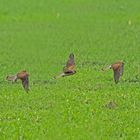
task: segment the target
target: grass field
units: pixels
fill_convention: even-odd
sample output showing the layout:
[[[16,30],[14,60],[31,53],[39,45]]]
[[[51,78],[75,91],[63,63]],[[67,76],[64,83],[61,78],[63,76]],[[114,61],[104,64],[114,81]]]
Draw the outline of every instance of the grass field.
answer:
[[[0,0],[0,140],[78,140],[136,140],[140,139],[140,7],[139,9],[140,1],[136,0],[70,0],[18,0]],[[13,84],[6,81],[5,78],[8,74],[13,74],[25,69],[30,73],[30,91],[27,95],[22,88],[20,82]],[[113,80],[113,71],[102,72],[101,68],[118,60],[123,60],[125,64],[124,74],[120,82],[116,85]],[[77,73],[72,76],[54,80],[53,77],[61,72],[71,52],[75,54],[76,67]],[[115,102],[115,107],[111,109],[106,107],[109,102]]]

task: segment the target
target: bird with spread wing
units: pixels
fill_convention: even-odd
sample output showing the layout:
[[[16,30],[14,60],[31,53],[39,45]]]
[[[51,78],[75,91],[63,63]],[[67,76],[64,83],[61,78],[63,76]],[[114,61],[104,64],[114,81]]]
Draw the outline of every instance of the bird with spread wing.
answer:
[[[69,58],[67,62],[65,67],[63,69],[63,73],[62,73],[59,75],[54,78],[56,79],[62,77],[68,76],[72,75],[76,73],[75,66],[74,55],[72,52],[69,56]]]
[[[28,75],[27,71],[24,70],[14,75],[8,76],[5,78],[9,81],[16,82],[18,79],[22,81],[22,85],[25,91],[28,92],[29,90],[29,73]]]
[[[124,68],[124,63],[121,61],[117,61],[119,62],[114,63],[107,67],[108,68],[102,69],[105,70],[112,69],[114,73],[114,80],[116,84],[118,83],[123,74]]]

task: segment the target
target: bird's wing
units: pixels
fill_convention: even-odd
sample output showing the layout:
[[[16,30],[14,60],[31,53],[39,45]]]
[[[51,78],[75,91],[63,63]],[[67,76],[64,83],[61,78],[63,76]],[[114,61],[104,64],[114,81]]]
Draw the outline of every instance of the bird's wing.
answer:
[[[124,69],[124,65],[123,62],[120,68],[120,74],[122,77]]]
[[[120,70],[114,70],[114,77],[115,83],[119,83],[118,82],[120,78]]]
[[[22,79],[22,83],[23,87],[27,93],[29,90],[29,80],[28,75],[26,78]]]
[[[75,71],[75,65],[72,65],[68,67],[64,67],[63,72],[66,73],[70,73]]]
[[[69,58],[66,64],[66,65],[63,70],[65,72],[72,72],[76,69],[75,68],[74,55],[72,54],[70,54]]]

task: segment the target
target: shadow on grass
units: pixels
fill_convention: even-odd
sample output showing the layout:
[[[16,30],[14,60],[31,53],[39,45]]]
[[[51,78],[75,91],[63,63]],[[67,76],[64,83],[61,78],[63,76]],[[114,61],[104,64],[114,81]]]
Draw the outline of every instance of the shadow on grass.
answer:
[[[101,66],[105,65],[105,63],[97,61],[92,61],[88,60],[81,63],[81,65],[82,67],[87,66]]]
[[[48,80],[35,80],[30,84],[35,85],[46,85],[50,84],[51,85],[56,84],[56,80],[55,79],[52,79]]]
[[[140,83],[140,79],[139,75],[135,75],[133,78],[129,78],[124,80],[124,82],[131,83]]]

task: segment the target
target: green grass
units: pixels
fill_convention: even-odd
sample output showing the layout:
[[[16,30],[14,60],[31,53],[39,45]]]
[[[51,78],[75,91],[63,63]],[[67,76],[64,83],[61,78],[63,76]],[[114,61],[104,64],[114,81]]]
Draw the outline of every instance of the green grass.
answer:
[[[25,139],[30,140],[109,140],[136,140],[140,139],[140,49],[140,7],[139,9],[140,2],[137,0],[76,0],[65,1],[67,0],[29,0],[10,0],[0,0],[0,140],[6,140],[17,139],[21,140]],[[13,74],[25,68],[30,74],[30,91],[28,94],[24,92],[20,84],[12,84],[5,81],[5,77],[9,74]],[[68,57],[72,51],[75,55],[77,73],[73,76],[62,78],[54,81],[52,77],[60,73]],[[118,60],[124,60],[125,64],[124,74],[120,82],[116,85],[113,80],[113,71],[103,72],[100,70],[105,66]],[[111,109],[105,107],[110,102],[115,102],[116,107]]]

